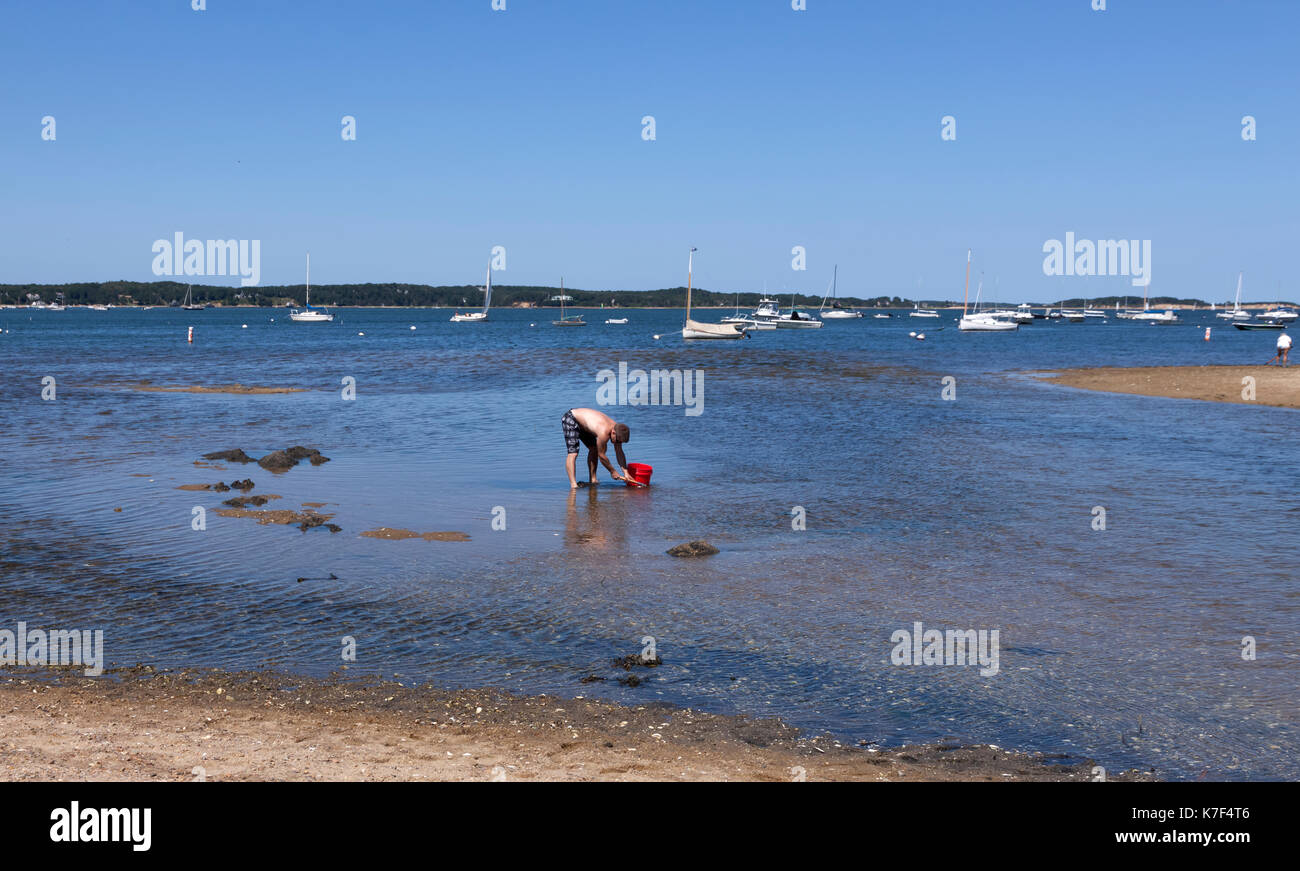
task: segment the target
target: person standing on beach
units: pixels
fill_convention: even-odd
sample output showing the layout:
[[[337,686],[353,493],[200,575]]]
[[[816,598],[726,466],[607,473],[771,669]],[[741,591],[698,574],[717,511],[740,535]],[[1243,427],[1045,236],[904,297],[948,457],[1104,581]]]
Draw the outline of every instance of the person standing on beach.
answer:
[[[579,486],[576,477],[576,460],[581,444],[588,448],[587,462],[590,485],[598,485],[597,461],[604,465],[615,479],[627,482],[635,482],[626,467],[627,461],[622,448],[630,439],[629,428],[598,411],[587,408],[574,408],[566,412],[561,419],[566,446],[566,468],[572,490]],[[606,446],[613,443],[619,466],[617,471],[606,456]]]
[[[1289,351],[1292,344],[1292,339],[1286,332],[1282,332],[1279,336],[1276,344],[1277,354],[1269,363],[1271,363],[1275,360],[1280,360],[1280,365],[1284,367],[1288,366]]]

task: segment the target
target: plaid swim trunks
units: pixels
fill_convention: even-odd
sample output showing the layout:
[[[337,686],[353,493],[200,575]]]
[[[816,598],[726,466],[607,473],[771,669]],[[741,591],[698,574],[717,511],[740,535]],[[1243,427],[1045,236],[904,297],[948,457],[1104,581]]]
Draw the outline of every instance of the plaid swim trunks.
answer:
[[[567,454],[573,454],[580,453],[581,432],[579,423],[569,409],[564,415],[561,422],[565,439]]]

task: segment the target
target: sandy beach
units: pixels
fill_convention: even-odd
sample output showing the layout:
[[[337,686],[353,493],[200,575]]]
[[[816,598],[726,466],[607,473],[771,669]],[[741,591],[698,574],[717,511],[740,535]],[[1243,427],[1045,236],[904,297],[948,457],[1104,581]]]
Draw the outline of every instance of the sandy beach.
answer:
[[[1292,408],[1300,408],[1300,366],[1283,367],[1254,365],[1250,366],[1205,366],[1105,367],[1069,369],[1046,373],[1056,384],[1088,390],[1139,395]],[[1254,378],[1254,399],[1249,398],[1248,382],[1242,380],[1248,377]]]
[[[847,747],[827,737],[805,736],[776,720],[714,715],[657,704],[626,706],[580,698],[511,696],[494,690],[447,691],[389,683],[307,679],[268,673],[205,671],[156,672],[150,667],[137,667],[90,680],[77,673],[6,671],[0,679],[0,780],[78,781],[217,780],[246,781],[558,780],[573,781],[820,781],[1086,781],[1093,777],[1090,763],[1063,765],[1048,756],[1011,753],[992,746]],[[1151,779],[1143,774],[1113,772],[1107,779]]]

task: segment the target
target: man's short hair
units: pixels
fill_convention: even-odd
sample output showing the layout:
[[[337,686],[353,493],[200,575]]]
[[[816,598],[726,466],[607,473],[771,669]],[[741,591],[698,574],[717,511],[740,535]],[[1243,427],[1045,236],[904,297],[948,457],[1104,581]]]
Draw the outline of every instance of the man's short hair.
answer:
[[[616,423],[613,429],[614,434],[617,436],[618,443],[620,444],[629,442],[630,438],[630,431],[626,424],[620,423]]]

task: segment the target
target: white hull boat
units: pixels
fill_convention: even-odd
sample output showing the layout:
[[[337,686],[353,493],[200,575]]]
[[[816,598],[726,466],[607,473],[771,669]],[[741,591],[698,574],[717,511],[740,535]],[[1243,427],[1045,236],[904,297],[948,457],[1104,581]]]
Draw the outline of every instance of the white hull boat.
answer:
[[[479,312],[472,312],[464,314],[457,312],[450,318],[450,322],[456,323],[473,322],[483,322],[487,321],[491,298],[491,266],[489,265],[487,272],[486,283],[484,288],[485,298],[485,302],[483,310]]]
[[[312,309],[310,305],[310,256],[308,252],[306,271],[306,302],[304,310],[295,309],[290,311],[290,318],[293,322],[304,323],[325,323],[334,321],[334,315],[326,311]]]

